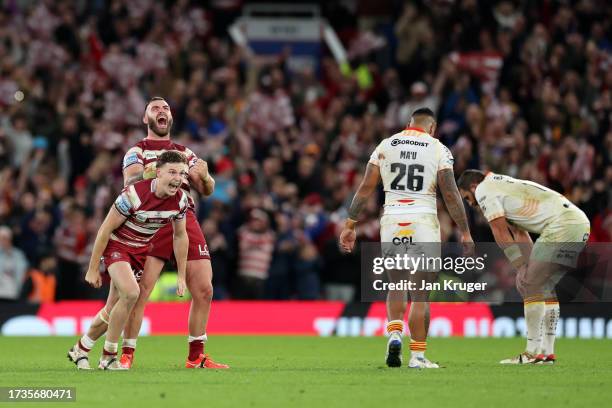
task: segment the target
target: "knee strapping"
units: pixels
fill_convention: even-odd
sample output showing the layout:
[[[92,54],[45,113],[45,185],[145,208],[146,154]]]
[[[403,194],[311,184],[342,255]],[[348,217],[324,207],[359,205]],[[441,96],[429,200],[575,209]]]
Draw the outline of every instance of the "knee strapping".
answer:
[[[105,307],[103,307],[98,313],[98,315],[102,321],[108,325],[109,323],[110,317],[108,312],[107,312]]]

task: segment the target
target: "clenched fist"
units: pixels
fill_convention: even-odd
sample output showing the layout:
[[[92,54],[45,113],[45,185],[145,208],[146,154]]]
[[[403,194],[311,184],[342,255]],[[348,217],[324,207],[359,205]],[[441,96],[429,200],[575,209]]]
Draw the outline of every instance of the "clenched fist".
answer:
[[[95,288],[100,288],[102,284],[102,280],[101,275],[98,269],[89,269],[86,274],[85,279],[86,282],[90,285]]]

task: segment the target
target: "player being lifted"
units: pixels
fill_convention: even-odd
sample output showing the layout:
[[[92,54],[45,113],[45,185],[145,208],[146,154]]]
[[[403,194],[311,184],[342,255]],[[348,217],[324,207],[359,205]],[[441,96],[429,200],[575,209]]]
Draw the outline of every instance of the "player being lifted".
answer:
[[[124,185],[129,185],[143,179],[148,179],[155,176],[157,163],[162,152],[175,150],[184,153],[188,162],[188,177],[184,178],[181,188],[189,197],[189,207],[186,214],[186,226],[189,242],[186,283],[192,298],[189,315],[188,328],[188,353],[185,368],[228,368],[227,365],[214,362],[204,351],[204,344],[207,339],[206,330],[212,299],[212,271],[207,244],[195,214],[193,199],[190,195],[190,185],[206,197],[213,193],[215,181],[208,171],[207,163],[197,157],[191,150],[170,140],[170,132],[173,122],[172,114],[168,104],[162,97],[154,97],[147,104],[142,122],[147,125],[147,137],[128,150],[123,161]],[[177,256],[173,253],[172,238],[172,229],[167,225],[159,231],[153,239],[151,248],[147,255],[143,276],[140,282],[140,295],[126,325],[120,363],[126,367],[132,367],[137,338],[142,322],[146,303],[166,261],[170,261]],[[104,322],[95,328],[96,334],[101,335],[106,329]]]
[[[111,286],[106,305],[97,315],[88,333],[82,337],[68,353],[68,357],[80,369],[90,369],[88,353],[101,335],[96,328],[103,324],[108,326],[102,357],[99,362],[99,368],[111,370],[128,369],[121,365],[117,359],[118,340],[129,316],[139,296],[140,291],[138,281],[141,277],[150,241],[159,229],[167,225],[173,230],[173,248],[177,258],[178,273],[177,294],[182,297],[186,286],[186,272],[188,244],[185,217],[189,204],[187,195],[180,187],[187,174],[187,161],[183,154],[175,151],[167,151],[160,156],[156,172],[156,178],[138,182],[124,188],[105,218],[96,237],[86,277],[87,282],[97,288],[103,283],[99,268],[101,256],[111,279]]]
[[[437,210],[436,187],[439,187],[449,212],[461,231],[461,241],[465,243],[472,242],[464,207],[456,185],[453,170],[453,158],[449,150],[433,136],[436,128],[435,115],[430,109],[422,108],[414,111],[409,127],[403,131],[383,140],[371,155],[362,181],[353,199],[345,225],[340,237],[340,246],[349,253],[354,247],[356,239],[356,226],[359,214],[370,196],[375,190],[382,176],[385,194],[384,214],[381,219],[381,241],[384,250],[399,238],[407,238],[405,230],[411,231],[410,242],[439,252],[441,238]],[[429,325],[429,312],[428,293],[412,291],[411,295],[412,301],[409,315],[410,345],[411,355],[409,368],[439,368],[425,357],[426,341]],[[402,291],[388,291],[387,296],[388,339],[386,362],[389,367],[401,367],[402,335],[404,331],[404,317],[407,305],[407,293]],[[430,280],[435,274],[419,270],[414,276]],[[409,246],[402,246],[397,250],[409,252]]]
[[[527,343],[525,352],[513,358],[502,360],[501,364],[555,363],[554,344],[557,323],[560,316],[559,304],[556,297],[555,286],[563,274],[575,267],[580,253],[590,233],[590,224],[586,214],[560,194],[537,183],[492,173],[484,173],[478,170],[466,170],[461,176],[458,183],[462,196],[473,207],[479,207],[491,227],[495,239],[517,271],[517,287],[523,298],[527,332]],[[533,245],[529,233],[540,234]],[[530,255],[525,249],[531,249]]]

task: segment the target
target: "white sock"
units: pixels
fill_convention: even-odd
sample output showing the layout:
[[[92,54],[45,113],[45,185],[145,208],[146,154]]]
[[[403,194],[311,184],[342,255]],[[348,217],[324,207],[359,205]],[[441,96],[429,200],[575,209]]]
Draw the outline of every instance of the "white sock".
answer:
[[[80,344],[81,345],[89,350],[93,348],[95,344],[95,340],[92,339],[86,334],[81,337],[80,342],[79,340]],[[79,348],[80,350],[87,353],[89,351],[83,350],[80,346]]]
[[[542,342],[542,338],[545,309],[545,305],[543,301],[532,301],[524,304],[524,311],[527,329],[527,344],[526,351],[531,354],[538,354],[540,351],[540,347]]]
[[[114,343],[107,341],[105,341],[104,346],[104,350],[109,353],[116,354],[117,354],[118,347],[118,343]]]
[[[128,339],[124,338],[123,340],[122,347],[127,347],[135,349],[136,347],[137,339]]]
[[[557,326],[560,316],[560,307],[558,302],[546,302],[545,308],[544,327],[543,339],[542,346],[543,354],[547,355],[554,354],[554,345],[556,334]]]
[[[190,343],[193,341],[201,341],[204,343],[206,343],[207,339],[207,337],[206,333],[201,336],[188,336],[188,342]]]

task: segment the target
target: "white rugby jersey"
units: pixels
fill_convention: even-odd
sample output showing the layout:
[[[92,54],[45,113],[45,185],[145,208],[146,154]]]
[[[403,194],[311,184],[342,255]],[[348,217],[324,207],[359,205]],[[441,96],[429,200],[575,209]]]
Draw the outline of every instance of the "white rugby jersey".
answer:
[[[489,172],[484,179],[477,187],[475,191],[475,197],[485,217],[489,221],[503,216],[511,223],[527,231],[540,235],[548,223],[561,216],[565,224],[577,224],[589,221],[581,210],[559,193],[532,181],[517,179],[504,175],[496,174]]]
[[[419,128],[412,127],[383,140],[372,153],[369,163],[379,166],[385,193],[384,215],[423,213],[437,214],[436,196],[437,174],[441,169],[453,168],[454,159],[449,149],[438,140]]]

